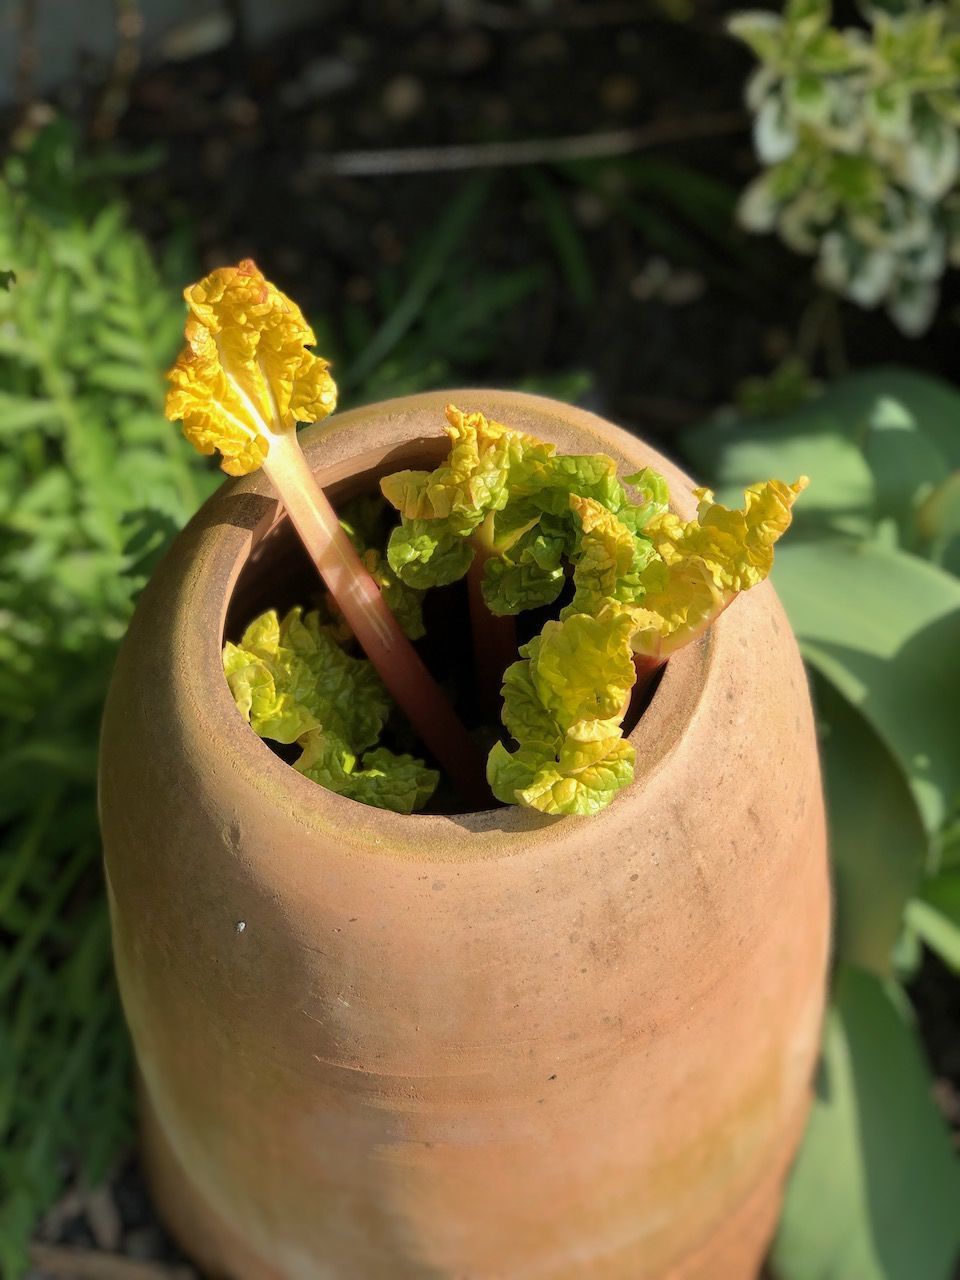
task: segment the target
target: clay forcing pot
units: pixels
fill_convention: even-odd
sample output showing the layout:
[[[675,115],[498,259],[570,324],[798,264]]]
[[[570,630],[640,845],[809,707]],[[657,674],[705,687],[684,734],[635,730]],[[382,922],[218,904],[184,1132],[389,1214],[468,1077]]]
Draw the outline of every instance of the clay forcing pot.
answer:
[[[784,1176],[804,1123],[823,1006],[829,920],[824,825],[816,746],[804,672],[785,615],[768,584],[741,598],[699,643],[673,659],[635,731],[636,781],[595,819],[549,819],[513,808],[452,816],[396,816],[333,795],[297,774],[252,733],[234,707],[219,664],[223,636],[290,591],[284,575],[295,545],[263,478],[226,483],[181,535],[144,593],[119,659],[103,726],[101,815],[119,980],[140,1071],[148,1169],[163,1217],[208,1274],[244,1280],[536,1280],[551,1278],[746,1280],[756,1274],[777,1216]],[[304,435],[309,457],[327,491],[340,496],[402,466],[434,463],[447,398],[555,442],[563,452],[608,452],[626,473],[648,464],[667,474],[680,511],[692,515],[691,481],[641,441],[579,409],[502,391],[421,395],[347,413]]]

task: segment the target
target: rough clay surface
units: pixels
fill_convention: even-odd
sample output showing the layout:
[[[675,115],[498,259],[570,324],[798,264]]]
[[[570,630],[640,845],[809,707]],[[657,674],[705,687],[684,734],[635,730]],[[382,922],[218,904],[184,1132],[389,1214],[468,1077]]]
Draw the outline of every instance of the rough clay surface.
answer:
[[[406,818],[360,806],[315,787],[272,754],[236,715],[218,660],[226,609],[241,570],[277,518],[263,479],[227,483],[183,533],[144,594],[121,655],[106,713],[101,783],[104,838],[120,985],[143,1079],[146,1152],[159,1205],[175,1232],[211,1275],[270,1280],[746,1280],[756,1274],[778,1210],[782,1178],[804,1119],[823,1006],[829,913],[823,811],[813,725],[802,663],[772,588],[758,587],[725,613],[703,642],[674,659],[636,731],[637,779],[599,818],[552,820],[516,811]],[[426,457],[447,397],[556,442],[564,452],[607,451],[629,471],[648,464],[665,471],[684,514],[691,481],[642,442],[578,409],[515,393],[466,392],[417,396],[356,411],[306,435],[310,458],[326,486]]]

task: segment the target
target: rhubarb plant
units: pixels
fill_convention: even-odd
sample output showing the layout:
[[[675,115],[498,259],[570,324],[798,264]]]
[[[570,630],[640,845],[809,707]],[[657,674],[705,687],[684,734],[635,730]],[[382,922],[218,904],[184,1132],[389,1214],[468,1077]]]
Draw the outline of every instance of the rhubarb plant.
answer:
[[[716,504],[709,490],[697,490],[698,516],[688,523],[669,511],[667,483],[649,468],[620,480],[613,460],[605,455],[559,455],[554,446],[475,413],[448,406],[446,430],[451,442],[450,455],[433,471],[403,471],[381,481],[382,491],[402,517],[388,544],[389,563],[402,580],[422,588],[449,583],[469,573],[479,574],[479,592],[492,615],[507,616],[558,601],[571,570],[573,595],[536,638],[524,645],[503,676],[503,723],[516,748],[496,742],[488,758],[488,779],[496,799],[557,815],[598,813],[633,776],[634,752],[621,729],[640,672],[645,679],[677,649],[699,636],[739,592],[759,583],[771,570],[774,544],[790,524],[792,502],[807,484],[804,477],[791,486],[775,480],[748,488],[743,512]],[[480,647],[489,647],[489,628],[476,633]]]
[[[476,748],[387,604],[386,599],[307,465],[297,440],[296,423],[324,419],[336,405],[336,388],[326,361],[307,350],[316,340],[299,307],[266,279],[250,259],[234,267],[220,268],[184,291],[188,312],[184,348],[169,374],[171,385],[165,409],[170,420],[182,420],[184,433],[202,454],[220,453],[222,470],[239,477],[263,467],[343,618],[392,695],[437,758],[443,758],[465,801],[482,805],[485,794]]]
[[[237,707],[260,737],[301,748],[293,767],[332,790],[372,805],[408,813],[428,803],[439,777],[420,760],[376,745],[395,701],[435,760],[444,762],[464,801],[476,808],[489,803],[476,746],[410,641],[424,634],[422,593],[467,578],[476,680],[490,725],[499,718],[514,746],[497,740],[488,755],[485,780],[496,799],[554,815],[595,815],[633,778],[634,752],[622,729],[635,692],[671,654],[700,635],[739,593],[765,578],[805,477],[790,486],[775,480],[747,488],[744,510],[730,510],[699,489],[697,518],[686,522],[670,510],[666,481],[648,468],[622,478],[606,454],[563,455],[552,444],[451,404],[445,412],[450,453],[434,470],[405,470],[382,479],[381,492],[400,517],[389,535],[369,495],[338,516],[312,475],[297,442],[296,422],[322,419],[335,408],[336,390],[327,362],[308,351],[315,337],[297,307],[248,261],[218,270],[187,290],[186,345],[172,371],[167,411],[202,453],[220,452],[224,471],[239,476],[263,466],[328,589],[322,612],[265,613],[224,650],[224,669]],[[515,616],[529,610],[549,611],[538,636],[518,646]]]

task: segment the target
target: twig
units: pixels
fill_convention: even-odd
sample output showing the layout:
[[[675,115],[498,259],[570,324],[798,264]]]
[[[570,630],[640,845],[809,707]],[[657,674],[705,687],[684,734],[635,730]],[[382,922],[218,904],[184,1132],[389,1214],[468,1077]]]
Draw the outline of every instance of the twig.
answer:
[[[695,116],[658,120],[636,127],[555,138],[518,140],[447,146],[348,151],[313,158],[310,168],[315,175],[376,176],[499,168],[538,164],[614,158],[670,142],[688,141],[742,132],[747,126],[747,117],[742,111],[727,111]]]
[[[525,7],[514,8],[486,0],[472,0],[460,7],[457,17],[497,31],[520,31],[538,28],[593,28],[601,26],[618,26],[642,22],[663,21],[665,15],[649,3],[639,3],[635,0],[609,0],[605,3],[590,2],[572,7],[552,7],[542,11]]]
[[[34,1243],[30,1247],[31,1260],[38,1269],[63,1280],[196,1280],[196,1273],[190,1266],[171,1266],[128,1258],[122,1255],[104,1253],[100,1251]]]
[[[488,723],[496,725],[499,721],[501,704],[500,693],[506,668],[519,658],[515,617],[492,614],[486,604],[481,590],[486,558],[478,550],[467,574],[468,598],[478,699],[482,717]]]

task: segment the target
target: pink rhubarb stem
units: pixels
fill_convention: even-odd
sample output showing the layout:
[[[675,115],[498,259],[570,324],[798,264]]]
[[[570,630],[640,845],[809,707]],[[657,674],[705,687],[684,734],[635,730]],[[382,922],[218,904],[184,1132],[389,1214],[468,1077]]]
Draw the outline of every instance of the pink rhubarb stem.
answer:
[[[518,659],[515,619],[510,615],[502,616],[493,614],[486,605],[482,592],[482,582],[487,556],[478,548],[467,574],[468,597],[474,659],[480,705],[485,720],[495,725],[500,721],[500,693],[506,668]]]
[[[634,662],[637,678],[630,695],[629,707],[637,715],[641,714],[648,704],[651,694],[651,687],[656,675],[665,663],[666,659],[642,654],[634,654]]]
[[[450,775],[465,802],[474,808],[488,808],[492,800],[485,781],[485,766],[481,753],[395,618],[339,522],[334,509],[313,476],[294,433],[272,438],[269,452],[263,466],[315,566],[369,660],[430,751]]]

